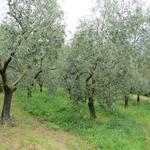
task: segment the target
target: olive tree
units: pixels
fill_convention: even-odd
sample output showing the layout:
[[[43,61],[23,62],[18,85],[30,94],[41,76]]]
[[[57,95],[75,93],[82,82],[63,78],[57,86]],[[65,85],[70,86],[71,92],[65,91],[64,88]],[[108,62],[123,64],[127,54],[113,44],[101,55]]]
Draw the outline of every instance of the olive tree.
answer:
[[[11,117],[10,114],[12,96],[14,92],[17,88],[20,81],[24,81],[21,83],[29,83],[35,77],[38,72],[42,72],[43,65],[49,66],[50,66],[54,63],[52,63],[57,56],[57,50],[63,42],[64,31],[64,27],[62,17],[62,13],[59,8],[55,0],[39,0],[35,1],[25,0],[24,1],[20,0],[8,0],[8,10],[7,17],[1,25],[0,28],[0,60],[0,74],[2,78],[3,87],[4,93],[4,102],[1,117],[3,121],[9,121]],[[40,62],[42,58],[44,64],[41,66]]]

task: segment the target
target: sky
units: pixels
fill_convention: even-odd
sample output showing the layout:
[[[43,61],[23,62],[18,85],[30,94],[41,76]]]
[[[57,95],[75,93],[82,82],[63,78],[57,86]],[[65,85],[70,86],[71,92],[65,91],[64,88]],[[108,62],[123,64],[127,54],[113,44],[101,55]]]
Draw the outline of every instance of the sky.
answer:
[[[82,17],[88,15],[90,12],[90,10],[93,5],[94,0],[58,0],[58,1],[61,5],[61,7],[64,12],[66,25],[66,29],[67,39],[71,38],[73,35],[75,31],[79,21]]]
[[[67,40],[71,39],[75,31],[80,19],[84,16],[88,15],[90,12],[90,10],[94,4],[94,0],[58,0],[59,5],[60,3],[61,8],[64,12],[65,21],[66,25],[66,33],[67,37],[66,38]],[[7,11],[6,0],[0,0],[0,19],[1,21],[2,17],[6,12]],[[145,2],[146,4],[150,6],[150,0],[139,0]]]
[[[2,19],[2,15],[5,14],[6,10],[7,10],[6,1],[7,0],[0,0],[0,21]]]
[[[68,40],[71,39],[75,31],[78,24],[79,20],[80,19],[84,16],[89,14],[90,10],[91,6],[92,8],[93,2],[95,0],[58,0],[59,6],[60,4],[62,11],[63,9],[65,19],[66,29],[66,37],[67,35],[66,39]],[[7,10],[7,5],[6,0],[0,0],[0,19],[1,21],[3,17]]]

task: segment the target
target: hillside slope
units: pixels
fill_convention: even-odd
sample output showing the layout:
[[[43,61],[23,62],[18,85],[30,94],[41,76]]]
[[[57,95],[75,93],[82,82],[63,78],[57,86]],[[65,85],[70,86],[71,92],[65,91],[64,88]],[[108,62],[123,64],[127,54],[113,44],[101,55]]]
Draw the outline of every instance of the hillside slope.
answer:
[[[15,122],[14,123],[15,126],[1,125],[0,128],[0,150],[78,150],[92,150],[92,149],[87,143],[82,141],[77,137],[70,133],[64,131],[57,128],[57,125],[53,124],[49,122],[41,121],[37,119],[32,117],[23,111],[20,106],[16,98],[14,98],[13,101],[12,111]],[[0,95],[0,105],[2,101],[2,95]]]

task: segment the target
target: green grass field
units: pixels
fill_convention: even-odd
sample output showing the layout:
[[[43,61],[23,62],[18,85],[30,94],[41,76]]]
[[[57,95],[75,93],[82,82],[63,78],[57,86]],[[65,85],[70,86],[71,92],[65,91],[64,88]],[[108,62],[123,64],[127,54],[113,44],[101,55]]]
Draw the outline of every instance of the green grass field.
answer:
[[[69,102],[67,94],[63,90],[59,90],[53,95],[49,94],[49,96],[46,91],[42,93],[35,91],[33,94],[33,98],[27,99],[25,91],[19,91],[16,95],[20,101],[25,111],[32,115],[36,116],[44,120],[50,121],[55,123],[54,127],[49,127],[56,129],[54,130],[61,129],[71,132],[78,136],[82,139],[87,141],[97,150],[150,150],[150,100],[143,98],[141,104],[137,105],[136,101],[134,96],[131,96],[130,101],[129,108],[124,109],[123,104],[123,100],[118,100],[115,109],[107,112],[101,109],[96,105],[97,114],[98,118],[94,121],[89,118],[89,114],[87,104],[80,104],[74,108],[70,102]]]
[[[79,136],[75,136],[74,134],[61,130],[56,124],[49,122],[40,120],[36,117],[34,117],[29,114],[23,110],[20,104],[19,99],[14,96],[13,99],[12,111],[13,121],[10,125],[1,125],[0,123],[0,150],[93,150],[92,146],[85,141],[81,140]],[[1,93],[0,95],[0,109],[2,106],[2,101],[3,97]]]

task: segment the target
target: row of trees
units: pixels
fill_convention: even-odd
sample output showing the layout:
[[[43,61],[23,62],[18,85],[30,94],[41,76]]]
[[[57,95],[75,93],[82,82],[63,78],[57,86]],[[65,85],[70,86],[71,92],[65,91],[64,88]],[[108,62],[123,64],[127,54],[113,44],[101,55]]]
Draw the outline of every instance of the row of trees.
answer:
[[[8,0],[8,12],[6,18],[0,27],[0,69],[1,81],[4,93],[4,101],[1,118],[4,121],[9,121],[11,117],[10,115],[12,95],[17,90],[18,86],[27,88],[28,96],[32,96],[32,89],[35,84],[39,85],[42,92],[42,86],[57,87],[63,86],[69,93],[70,99],[75,103],[84,102],[88,102],[89,111],[92,118],[96,118],[96,111],[94,105],[94,100],[97,100],[100,106],[106,109],[113,106],[119,95],[120,96],[124,97],[126,108],[128,106],[129,94],[133,93],[138,95],[138,102],[140,95],[149,93],[150,88],[149,75],[150,71],[149,66],[150,55],[149,46],[149,23],[150,19],[148,10],[143,9],[138,1],[101,0],[97,0],[96,5],[93,9],[91,16],[81,21],[72,41],[69,46],[64,45],[64,27],[63,14],[57,4],[56,0],[38,0],[34,1],[26,0]]]
[[[119,96],[124,99],[124,103],[125,109],[128,105],[129,97],[130,94],[137,94],[137,102],[141,101],[140,100],[140,95],[149,93],[150,87],[150,81],[149,77],[150,71],[149,65],[150,61],[149,41],[150,29],[149,11],[144,9],[138,1],[132,1],[102,0],[97,2],[96,6],[91,16],[81,21],[77,31],[71,44],[71,51],[69,55],[65,58],[65,64],[63,68],[64,75],[63,78],[64,84],[70,95],[71,99],[75,100],[76,102],[86,100],[88,101],[88,105],[91,117],[96,119],[96,113],[94,105],[94,98],[98,101],[99,105],[105,109],[112,107]]]

